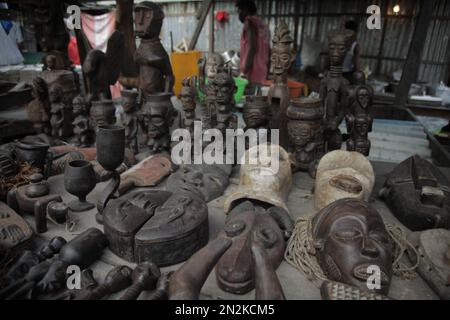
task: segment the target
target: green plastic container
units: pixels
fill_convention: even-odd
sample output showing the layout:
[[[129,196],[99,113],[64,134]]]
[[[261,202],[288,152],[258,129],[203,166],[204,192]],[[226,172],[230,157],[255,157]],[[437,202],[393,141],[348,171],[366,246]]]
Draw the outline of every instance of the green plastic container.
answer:
[[[248,84],[248,80],[243,78],[238,77],[234,77],[235,84],[237,88],[237,90],[234,96],[234,97],[236,104],[240,103],[243,97],[246,87]],[[197,89],[198,101],[203,102],[205,98],[205,95]],[[205,79],[207,85],[207,81],[209,80]],[[197,86],[198,88],[198,83]]]

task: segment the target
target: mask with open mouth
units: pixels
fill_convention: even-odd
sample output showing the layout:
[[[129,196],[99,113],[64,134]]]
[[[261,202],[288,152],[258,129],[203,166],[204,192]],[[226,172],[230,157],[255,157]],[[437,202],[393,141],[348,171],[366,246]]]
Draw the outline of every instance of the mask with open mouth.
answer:
[[[312,236],[318,262],[324,273],[330,280],[337,281],[357,287],[363,290],[370,290],[368,283],[375,284],[373,291],[380,293],[387,294],[392,276],[392,246],[382,218],[376,210],[363,201],[356,199],[347,198],[338,200],[321,210],[312,221]],[[377,273],[379,277],[379,287],[376,279]]]

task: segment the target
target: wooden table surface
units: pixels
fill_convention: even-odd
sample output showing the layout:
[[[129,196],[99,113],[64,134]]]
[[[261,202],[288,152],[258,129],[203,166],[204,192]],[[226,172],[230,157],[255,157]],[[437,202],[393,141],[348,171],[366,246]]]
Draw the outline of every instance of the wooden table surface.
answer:
[[[321,298],[318,286],[307,280],[305,276],[283,260],[277,272],[279,278],[287,299],[311,299],[316,300]],[[293,175],[293,185],[288,198],[287,205],[294,220],[300,217],[314,214],[313,196],[311,192],[314,182],[306,173],[298,172]],[[412,280],[404,280],[394,276],[389,294],[392,299],[438,299],[437,296],[419,276]],[[89,227],[95,227],[103,230],[102,226],[96,223],[95,218],[96,208],[87,212],[75,213],[70,213],[71,217],[79,221],[72,233],[66,232],[63,225],[54,225],[49,222],[49,230],[45,233],[37,236],[38,243],[56,236],[62,236],[67,240],[69,240]],[[224,198],[236,189],[238,182],[238,166],[233,171],[230,183],[223,196],[208,203],[210,230],[210,239],[214,239],[224,225],[226,216],[223,210]],[[376,197],[385,180],[385,175],[391,171],[395,165],[389,163],[373,162],[376,178],[375,186],[370,201],[380,213],[386,223],[395,223],[401,225],[399,221],[394,217],[386,205]],[[128,265],[132,267],[135,265],[114,255],[110,250],[106,249],[102,257],[90,267],[94,272],[94,277],[101,283],[109,270],[116,265]],[[254,299],[254,290],[244,295],[236,295],[224,292],[218,288],[213,270],[202,289],[201,299]],[[60,194],[66,203],[74,198],[64,190],[63,175],[50,177],[51,191]],[[88,200],[95,202],[97,194],[103,190],[105,183],[99,183],[92,193],[88,195]],[[161,269],[163,271],[176,270],[181,264]],[[26,216],[27,221],[34,227],[34,220],[32,216]],[[143,292],[139,299],[144,299],[150,292]],[[108,297],[114,300],[122,294],[120,293]],[[443,169],[444,173],[449,176],[449,169]],[[157,189],[164,188],[164,181]],[[403,227],[406,232],[410,231]]]

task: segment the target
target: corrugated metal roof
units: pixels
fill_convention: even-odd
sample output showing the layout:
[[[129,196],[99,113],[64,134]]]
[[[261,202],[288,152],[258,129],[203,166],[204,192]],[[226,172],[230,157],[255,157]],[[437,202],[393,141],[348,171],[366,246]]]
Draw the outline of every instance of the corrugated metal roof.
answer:
[[[322,53],[326,53],[327,35],[329,31],[338,28],[348,19],[359,19],[359,29],[358,40],[361,45],[363,55],[367,55],[372,57],[363,58],[362,63],[369,66],[375,72],[377,68],[383,30],[369,30],[366,26],[366,8],[373,3],[381,6],[382,13],[387,11],[392,14],[392,1],[372,0],[321,0],[315,1],[277,0],[256,0],[259,13],[268,23],[272,33],[279,19],[284,19],[294,33],[296,20],[298,20],[299,35],[297,41],[299,46],[302,32],[304,38],[314,39],[320,43]],[[450,47],[449,43],[450,29],[450,0],[438,0],[435,11],[435,17],[448,17],[444,19],[434,19],[429,28],[427,39],[424,45],[423,61],[419,73],[419,81],[430,82],[438,82],[445,79],[450,57]],[[407,55],[415,24],[414,16],[418,9],[414,6],[419,1],[400,1],[401,9],[399,16],[391,16],[387,18],[384,42],[381,55],[388,59],[382,59],[379,68],[380,74],[389,74],[403,67],[403,62]],[[201,5],[201,1],[178,1],[159,0],[166,15],[161,38],[166,49],[170,50],[170,32],[172,32],[174,46],[181,42],[183,38],[191,39],[197,24],[195,16]],[[230,14],[230,19],[228,23],[222,24],[215,23],[215,51],[239,50],[242,25],[238,19],[234,1],[216,1],[215,11],[224,10]],[[196,48],[201,51],[208,52],[209,20],[207,18]],[[299,13],[311,16],[301,16],[297,19],[293,16],[296,11],[296,3],[299,4]],[[322,63],[326,57],[322,54]]]

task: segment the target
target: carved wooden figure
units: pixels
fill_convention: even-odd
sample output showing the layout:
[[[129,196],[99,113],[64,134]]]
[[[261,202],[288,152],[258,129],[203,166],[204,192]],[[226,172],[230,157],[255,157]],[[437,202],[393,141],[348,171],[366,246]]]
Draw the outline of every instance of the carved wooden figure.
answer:
[[[121,118],[122,124],[125,128],[125,141],[126,145],[130,147],[136,155],[139,151],[138,142],[138,132],[139,124],[137,112],[137,101],[138,92],[130,90],[122,90],[121,94],[122,96],[122,105],[124,113],[121,114]]]
[[[65,111],[66,108],[62,102],[63,94],[63,87],[57,84],[55,84],[50,87],[49,93],[51,106],[51,116],[50,121],[52,129],[51,136],[60,138],[64,137],[64,125],[66,112]]]
[[[112,100],[98,100],[94,101],[91,101],[90,114],[90,126],[93,131],[97,133],[99,127],[103,126],[112,125],[116,123],[116,115],[115,117],[116,108]]]
[[[73,72],[66,70],[46,70],[42,72],[41,76],[47,84],[49,92],[50,108],[50,122],[52,129],[52,137],[63,138],[71,137],[73,134],[73,128],[72,124],[73,120],[72,104],[73,100],[77,93],[77,89],[75,79]]]
[[[273,44],[271,56],[271,62],[272,72],[274,76],[274,81],[269,90],[268,97],[268,101],[271,107],[272,117],[270,127],[272,129],[280,129],[280,144],[283,148],[288,149],[288,143],[287,120],[286,113],[290,99],[290,93],[287,84],[287,74],[290,67],[295,58],[295,51],[291,46],[293,42],[288,26],[284,21],[280,21],[276,28],[274,36],[272,40]]]
[[[347,151],[356,151],[361,153],[366,156],[369,156],[371,144],[367,134],[372,131],[373,117],[371,113],[373,91],[371,87],[362,83],[354,86],[349,90],[350,94],[349,98],[350,102],[347,114],[345,119],[346,121],[347,131],[350,136],[347,142]]]
[[[78,96],[74,98],[72,105],[73,105],[73,113],[75,117],[73,124],[75,137],[76,137],[76,145],[80,147],[89,147],[92,143],[93,134],[90,123],[89,116],[89,111],[86,102],[82,96]]]
[[[185,78],[182,83],[182,86],[179,98],[182,104],[182,108],[184,112],[184,116],[182,118],[180,127],[183,128],[188,129],[190,133],[192,141],[194,137],[194,122],[196,119],[196,103],[195,98],[196,94],[195,85],[195,77],[190,78]]]
[[[310,98],[301,98],[292,100],[287,112],[289,141],[293,149],[293,163],[294,169],[304,170],[308,170],[311,176],[315,176],[315,167],[318,161],[324,153],[323,124],[323,111],[320,99]]]
[[[237,89],[234,81],[230,73],[226,71],[220,71],[208,85],[206,100],[207,124],[203,123],[203,128],[214,128],[219,130],[224,133],[226,129],[233,129],[237,128],[237,117],[233,114],[235,107],[234,95]]]
[[[142,40],[136,51],[134,59],[139,68],[139,88],[142,90],[144,102],[147,95],[163,92],[172,92],[174,81],[173,73],[169,57],[161,43],[159,37],[164,17],[164,13],[158,4],[148,1],[144,1],[137,4],[134,9],[135,17],[135,34]]]
[[[216,75],[224,69],[224,61],[222,55],[215,53],[211,53],[213,54],[209,54],[207,58],[201,58],[199,61],[199,88],[202,93],[206,94],[207,90],[207,85],[213,80]]]
[[[141,124],[143,132],[145,132],[147,136],[147,145],[149,148],[149,153],[154,154],[166,151],[170,151],[170,144],[171,140],[170,133],[170,129],[173,123],[176,112],[171,101],[171,93],[156,93],[147,96],[144,104],[141,109]]]
[[[353,32],[347,30],[345,31],[333,31],[328,36],[328,45],[329,69],[327,76],[321,81],[320,92],[320,96],[325,112],[325,139],[327,143],[327,152],[340,149],[342,142],[342,135],[339,129],[339,126],[343,119],[348,105],[348,80],[343,77],[343,62],[347,52],[350,48]]]
[[[43,133],[50,136],[51,135],[50,114],[50,105],[48,87],[45,81],[42,78],[38,77],[32,80],[32,95],[34,99],[27,105],[27,110],[28,118],[32,124],[37,134]]]
[[[267,102],[267,97],[261,96],[247,96],[246,101],[243,108],[243,115],[244,121],[246,125],[245,129],[267,129],[269,124],[270,116],[270,107]]]

